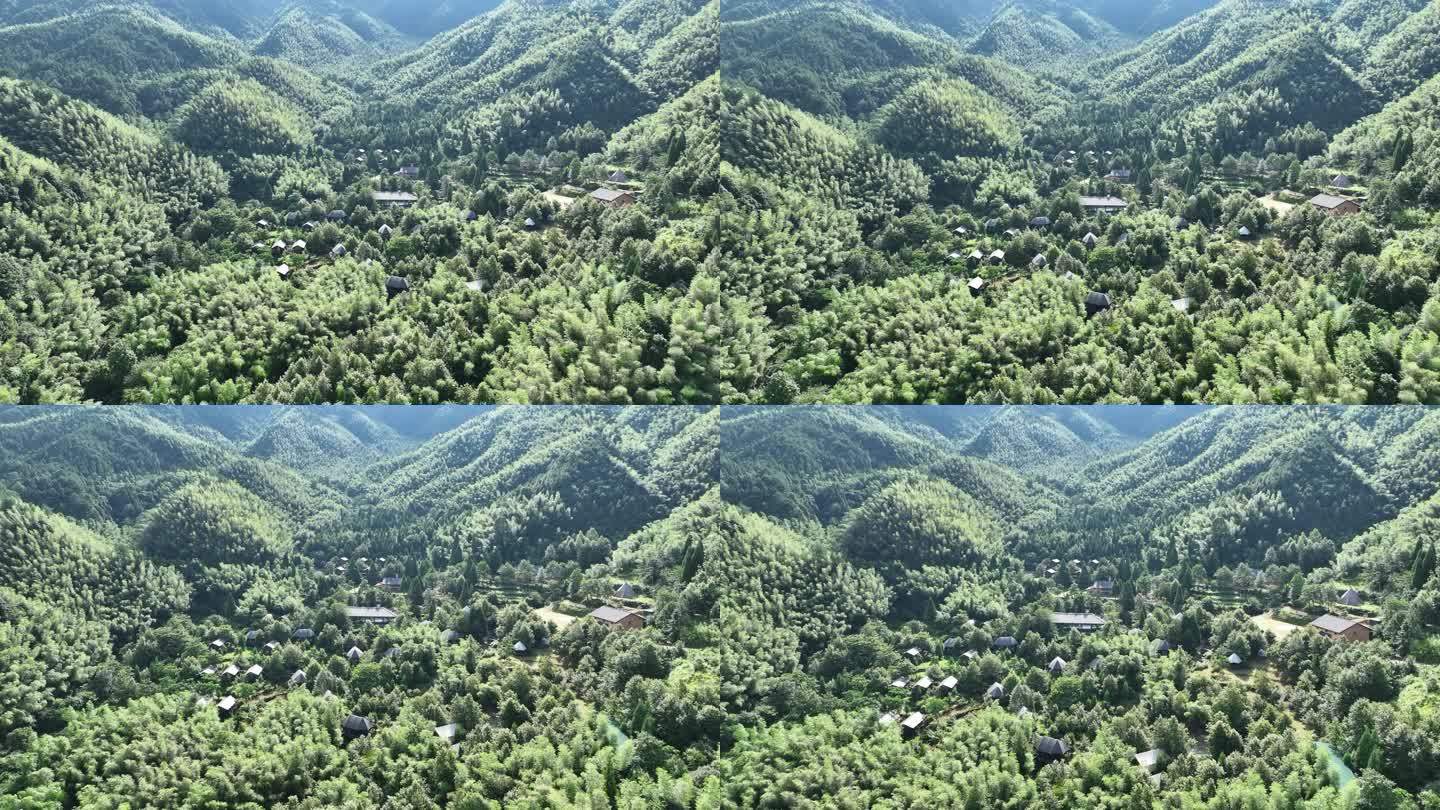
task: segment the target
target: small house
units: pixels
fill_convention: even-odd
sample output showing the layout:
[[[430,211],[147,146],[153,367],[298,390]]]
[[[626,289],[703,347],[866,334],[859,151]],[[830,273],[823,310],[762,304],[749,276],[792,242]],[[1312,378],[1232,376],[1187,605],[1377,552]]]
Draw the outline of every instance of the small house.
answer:
[[[459,643],[462,637],[461,634],[453,630],[445,630],[440,635],[440,639],[442,643],[447,645]]]
[[[1056,738],[1045,736],[1041,736],[1036,739],[1035,747],[1036,761],[1041,764],[1046,764],[1064,759],[1069,754],[1069,748],[1067,744]]]
[[[919,712],[914,712],[907,716],[900,724],[903,738],[908,739],[912,738],[917,735],[924,727],[927,721],[925,715]]]
[[[1114,588],[1114,580],[1104,579],[1094,581],[1086,590],[1089,594],[1107,597],[1113,594]]]
[[[1121,183],[1127,183],[1131,181],[1133,172],[1129,169],[1113,169],[1103,178],[1107,181]]]
[[[1151,655],[1161,656],[1168,655],[1173,649],[1169,641],[1165,639],[1155,639],[1150,644],[1149,649]]]
[[[382,588],[389,590],[397,590],[401,587],[402,581],[398,575],[385,575],[378,581],[377,585]]]
[[[629,182],[629,178],[623,170],[617,170],[608,176],[608,182],[615,183],[625,183]]]
[[[301,628],[294,631],[292,635],[292,639],[299,641],[307,641],[312,640],[315,636],[315,632],[309,628]]]
[[[891,681],[890,686],[897,689],[903,689],[908,688],[909,682],[907,678],[903,677],[897,677]]]
[[[336,244],[330,252],[330,256],[335,259],[343,258],[348,254],[348,250],[344,244]]]
[[[342,210],[337,209],[328,213],[327,215],[327,219],[332,222],[344,222],[349,216]]]
[[[1051,660],[1047,666],[1047,670],[1053,675],[1058,675],[1063,674],[1067,663],[1064,659],[1057,656]]]
[[[284,254],[287,247],[286,243],[282,240],[277,239],[271,246],[272,255],[278,258]]]
[[[247,680],[258,680],[263,674],[263,667],[256,663],[247,669],[244,674]]]
[[[1372,629],[1367,625],[1357,620],[1330,614],[1326,614],[1311,622],[1309,626],[1315,628],[1321,635],[1335,640],[1358,641],[1370,641],[1373,635]]]
[[[272,653],[279,649],[279,642],[271,641],[266,643],[263,647],[264,651],[268,653]]]
[[[306,242],[303,240],[297,240],[290,245],[290,252],[300,254],[305,253],[307,248]]]
[[[1000,650],[1012,649],[1018,646],[1018,641],[1012,636],[1001,636],[993,640],[992,647]]]
[[[1001,264],[1005,261],[1006,257],[1004,250],[998,249],[989,254],[989,260],[992,265],[997,265]]]
[[[1093,317],[1110,309],[1110,296],[1103,293],[1091,293],[1084,298],[1084,314],[1088,317]],[[1089,586],[1094,589],[1094,584]]]
[[[981,250],[977,248],[970,253],[968,258],[971,263],[977,264],[983,261],[986,255]]]
[[[515,655],[522,656],[528,654],[529,650],[528,646],[521,641],[516,641],[512,646],[512,651]]]
[[[1186,297],[1171,300],[1172,308],[1176,311],[1183,314],[1188,313],[1191,303],[1191,299]]]
[[[968,234],[968,230],[965,226],[961,225],[956,227],[952,232],[958,236],[964,236]]]
[[[1077,630],[1086,632],[1100,629],[1107,625],[1107,620],[1100,616],[1092,613],[1077,613],[1051,612],[1050,617],[1050,623],[1058,629],[1063,630]]]
[[[938,683],[941,689],[947,692],[953,692],[958,686],[958,678],[951,674]]]
[[[1353,607],[1361,604],[1363,600],[1361,594],[1356,590],[1352,588],[1345,591],[1339,598],[1339,602],[1344,605]]]
[[[1031,261],[1032,268],[1045,268],[1048,264],[1048,258],[1043,254],[1037,254]]]
[[[438,738],[447,743],[453,741],[457,735],[459,726],[454,723],[447,724],[434,727],[434,732]]]
[[[1030,219],[1030,226],[1036,228],[1044,228],[1049,227],[1052,223],[1050,218],[1043,216],[1038,216]]]
[[[1354,184],[1348,175],[1342,173],[1333,177],[1329,186],[1339,189],[1348,189]]]
[[[1309,200],[1309,204],[1316,209],[1329,215],[1338,215],[1359,214],[1362,209],[1359,203],[1352,199],[1325,194],[1318,194]]]
[[[288,278],[291,272],[291,267],[287,264],[281,264],[275,268],[277,274],[282,278]]]
[[[374,723],[368,718],[351,714],[342,723],[342,735],[347,742],[369,734],[374,729]]]
[[[376,191],[372,195],[372,199],[378,207],[383,207],[405,209],[414,206],[418,200],[417,195],[407,192]]]
[[[999,701],[1005,697],[1005,689],[1000,683],[996,682],[991,685],[984,693],[984,698],[987,700]]]
[[[1148,773],[1153,772],[1157,766],[1161,763],[1164,753],[1161,749],[1153,749],[1136,753],[1134,759],[1138,766]]]
[[[922,651],[916,645],[904,651],[904,656],[911,661],[915,662],[923,659],[924,655]]]
[[[592,191],[589,197],[604,206],[612,208],[620,208],[627,207],[636,203],[638,199],[635,192],[603,188]]]
[[[1082,243],[1088,248],[1094,249],[1098,243],[1098,237],[1092,232],[1087,232],[1082,239]]]
[[[536,221],[532,218],[527,217],[524,222],[524,227],[527,229],[533,229],[537,227]]]
[[[420,171],[419,167],[410,165],[400,167],[394,174],[394,176],[410,179],[418,179],[420,175]]]
[[[620,584],[615,587],[614,592],[615,597],[622,599],[634,599],[637,595],[637,590],[633,584],[626,582]]]
[[[367,607],[346,607],[345,612],[348,618],[378,625],[388,624],[397,618],[398,614],[389,608],[378,606],[371,606]]]
[[[294,672],[287,682],[288,686],[293,687],[304,685],[307,681],[307,676],[303,669]]]
[[[397,276],[391,276],[387,279],[386,286],[387,298],[391,300],[410,289],[407,279]],[[394,588],[399,588],[399,577],[386,577],[385,580],[395,580]],[[382,580],[382,587],[391,587],[384,584],[384,580]]]
[[[619,627],[627,629],[638,629],[643,627],[645,623],[644,618],[639,612],[608,606],[601,606],[592,611],[588,615],[604,625],[612,627]]]
[[[986,286],[985,280],[977,276],[973,278],[968,282],[967,286],[972,294],[979,294],[983,292]]]
[[[1238,667],[1244,665],[1244,659],[1236,653],[1231,653],[1227,658],[1227,664],[1232,667]]]
[[[226,696],[218,702],[217,707],[221,719],[225,719],[232,716],[237,705],[237,699],[233,696]]]
[[[347,651],[346,656],[347,660],[352,664],[359,663],[363,655],[362,650],[357,646],[353,646]]]
[[[383,224],[378,228],[378,233],[382,239],[388,239],[393,235],[393,230],[389,224]]]
[[[1080,196],[1079,201],[1081,206],[1087,213],[1096,214],[1111,214],[1123,212],[1128,208],[1128,202],[1121,198],[1112,196]]]
[[[1251,238],[1252,234],[1251,230],[1246,226],[1242,226],[1237,229],[1236,234],[1239,239],[1243,240],[1247,240]]]
[[[238,665],[234,664],[229,664],[221,673],[222,678],[229,679],[239,676],[240,672]]]

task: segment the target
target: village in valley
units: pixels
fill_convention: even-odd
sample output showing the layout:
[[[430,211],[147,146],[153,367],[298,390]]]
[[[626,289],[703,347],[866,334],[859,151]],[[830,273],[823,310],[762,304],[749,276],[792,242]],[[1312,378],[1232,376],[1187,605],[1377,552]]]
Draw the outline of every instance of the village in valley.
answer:
[[[1290,604],[1303,597],[1298,587],[1268,581],[1266,574],[1243,565],[1222,572],[1188,599],[1180,595],[1168,600],[1160,593],[1137,595],[1130,584],[1116,581],[1117,572],[1133,575],[1126,563],[1049,559],[1036,563],[1034,577],[1055,583],[1054,599],[1064,610],[1036,608],[1004,620],[981,622],[967,618],[951,635],[937,634],[923,623],[911,621],[895,631],[906,665],[879,695],[878,723],[897,727],[903,738],[923,744],[928,736],[945,733],[944,727],[986,709],[998,709],[1033,722],[1033,754],[1037,767],[1067,759],[1073,752],[1071,740],[1044,720],[1040,713],[1075,705],[1084,694],[1103,695],[1121,705],[1141,697],[1149,671],[1159,668],[1181,683],[1196,676],[1266,689],[1275,675],[1269,659],[1269,648],[1297,633],[1340,644],[1368,642],[1379,636],[1378,608],[1354,587],[1335,588],[1318,615]],[[1208,758],[1212,753],[1203,726],[1185,735],[1167,737],[1165,745],[1133,752],[1133,764],[1157,790],[1164,786],[1167,764],[1182,754]],[[1322,741],[1316,742],[1341,784],[1354,778],[1349,767]],[[1082,589],[1079,585],[1088,574],[1096,577]],[[1315,600],[1313,587],[1304,596]]]
[[[406,666],[420,666],[433,672],[438,665],[435,656],[455,651],[472,660],[479,654],[496,655],[533,670],[547,660],[551,639],[577,621],[592,621],[598,628],[624,630],[643,628],[654,611],[653,602],[634,582],[613,582],[609,597],[587,599],[594,607],[564,598],[545,604],[543,594],[556,591],[557,582],[543,588],[536,572],[517,572],[509,566],[478,586],[487,599],[479,608],[469,603],[446,621],[416,617],[411,600],[422,586],[412,564],[409,574],[384,572],[372,583],[361,582],[337,592],[336,601],[298,616],[264,616],[259,626],[241,630],[216,624],[194,678],[198,707],[214,706],[220,720],[228,720],[302,687],[332,701],[344,683],[365,678],[364,667],[390,667],[385,679],[407,680]],[[381,572],[405,571],[394,559],[338,556],[323,568],[340,582]],[[371,734],[379,725],[358,706],[343,719],[340,731],[346,742]],[[466,730],[462,722],[452,720],[435,726],[434,733],[458,752]]]
[[[1281,188],[1261,195],[1256,189],[1282,179],[1277,171],[1243,176],[1232,166],[1232,174],[1207,177],[1206,181],[1233,192],[1252,194],[1252,202],[1237,211],[1231,200],[1225,200],[1224,210],[1198,210],[1197,197],[1191,197],[1184,211],[1177,214],[1141,209],[1135,192],[1136,176],[1113,151],[1080,153],[1066,149],[1053,157],[1057,170],[1084,178],[1086,172],[1099,177],[1086,183],[1093,191],[1061,198],[1057,203],[1030,211],[1015,207],[1006,218],[976,218],[964,213],[946,216],[954,246],[945,254],[943,263],[948,273],[964,271],[955,283],[964,283],[974,297],[985,298],[995,290],[1034,272],[1051,270],[1063,278],[1086,286],[1084,307],[1087,318],[1103,314],[1116,305],[1115,291],[1085,279],[1094,258],[1101,274],[1115,264],[1113,251],[1128,246],[1136,226],[1154,234],[1156,222],[1180,239],[1209,247],[1230,243],[1258,249],[1268,237],[1271,225],[1300,207],[1328,217],[1361,214],[1365,191],[1346,173],[1331,174],[1327,184],[1302,193]],[[1189,295],[1172,299],[1171,306],[1183,316],[1196,304]]]
[[[644,192],[643,184],[632,180],[623,167],[591,168],[587,171],[601,175],[599,180],[562,182],[536,193],[534,184],[554,177],[542,161],[515,161],[488,177],[481,171],[484,187],[476,192],[464,190],[451,175],[439,176],[405,160],[400,149],[370,151],[355,149],[346,164],[356,170],[382,169],[382,174],[358,181],[353,191],[338,196],[349,205],[328,209],[323,203],[298,198],[290,211],[261,208],[254,214],[252,252],[267,257],[277,277],[288,280],[300,277],[305,270],[355,257],[367,266],[384,263],[387,256],[405,258],[417,250],[408,246],[397,250],[391,245],[396,236],[418,237],[437,228],[452,230],[479,222],[478,209],[523,232],[541,232],[555,224],[555,218],[581,201],[607,209],[623,209],[636,204]],[[386,274],[383,285],[389,301],[411,290],[411,280],[404,275]],[[496,279],[470,278],[465,284],[471,291],[482,292]],[[389,172],[385,168],[398,162],[404,164]],[[451,240],[458,245],[459,236],[452,233]]]

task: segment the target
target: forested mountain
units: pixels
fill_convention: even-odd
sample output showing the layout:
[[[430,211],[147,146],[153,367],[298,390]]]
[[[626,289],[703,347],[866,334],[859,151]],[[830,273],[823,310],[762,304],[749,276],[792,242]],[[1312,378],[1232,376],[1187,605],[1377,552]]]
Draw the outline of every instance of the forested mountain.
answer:
[[[724,189],[737,209],[722,259],[731,289],[764,307],[772,345],[765,394],[771,401],[876,403],[1113,402],[1436,402],[1440,266],[1435,259],[1432,99],[1436,72],[1436,5],[1418,0],[1243,0],[1164,4],[1035,2],[934,4],[855,2],[744,2],[722,7]]]
[[[710,245],[720,237],[709,199],[718,184],[718,4],[694,0],[615,0],[601,4],[304,1],[279,3],[6,3],[0,13],[0,345],[0,401],[19,402],[719,402],[757,389],[766,353],[753,312],[720,294]]]
[[[795,798],[933,807],[1069,805],[1393,807],[1418,810],[1436,803],[1440,528],[1440,413],[1431,410],[1231,407],[1145,413],[1123,408],[858,409],[476,408],[397,417],[390,408],[0,408],[0,807],[160,806],[489,807],[581,802],[589,806],[755,807]],[[1353,639],[1337,641],[1307,624],[1325,613]],[[91,502],[60,496],[84,476]]]
[[[1425,807],[1435,801],[1437,600],[1435,493],[1440,484],[1440,414],[1431,410],[1236,407],[1172,413],[1131,442],[1105,447],[1124,415],[1073,407],[1069,434],[1047,409],[862,409],[871,425],[824,408],[726,415],[722,423],[722,495],[752,520],[783,518],[799,544],[837,549],[856,570],[843,579],[879,573],[888,589],[884,624],[855,617],[849,631],[800,659],[817,686],[810,710],[743,736],[716,762],[737,805],[764,804],[769,783],[818,800],[841,787],[870,804],[906,798],[933,806],[1040,806],[1058,794],[1067,806],[1105,806],[1118,799],[1154,805],[1297,802],[1329,807]],[[1380,640],[1336,643],[1305,625],[1325,612],[1378,629]],[[858,436],[928,436],[928,454],[920,460],[888,451],[853,452]],[[938,438],[935,426],[953,417],[980,428],[969,442]],[[1027,472],[1027,447],[1049,452],[1049,464]],[[864,776],[882,766],[888,778],[877,784]],[[781,449],[767,454],[761,433]],[[806,494],[813,508],[795,508]]]

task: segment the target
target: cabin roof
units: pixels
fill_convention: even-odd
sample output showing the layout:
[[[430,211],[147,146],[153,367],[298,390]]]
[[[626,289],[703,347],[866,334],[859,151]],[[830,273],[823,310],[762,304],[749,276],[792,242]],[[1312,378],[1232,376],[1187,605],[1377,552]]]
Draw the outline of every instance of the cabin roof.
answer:
[[[632,611],[605,605],[592,610],[588,615],[605,624],[615,624],[620,622],[633,615]]]

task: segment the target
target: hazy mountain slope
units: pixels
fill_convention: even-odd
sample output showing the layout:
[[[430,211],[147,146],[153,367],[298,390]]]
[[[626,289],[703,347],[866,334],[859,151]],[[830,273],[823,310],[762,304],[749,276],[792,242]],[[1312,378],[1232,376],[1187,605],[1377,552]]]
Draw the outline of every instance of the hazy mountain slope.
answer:
[[[1318,528],[1340,538],[1394,512],[1393,498],[1328,432],[1325,423],[1296,423],[1296,412],[1270,408],[1249,418],[1234,408],[1209,412],[1125,453],[1081,471],[1080,497],[1092,512],[1134,527],[1155,527],[1183,517],[1187,511],[1214,501],[1217,496],[1240,497],[1262,493],[1278,494],[1283,502],[1296,506],[1296,517],[1305,527]]]
[[[341,494],[275,463],[242,457],[235,449],[187,434],[138,409],[25,408],[21,419],[0,424],[0,479],[27,500],[79,520],[125,524],[187,481],[211,475],[232,480],[285,514],[297,517],[343,502]]]
[[[119,188],[146,201],[163,204],[171,215],[182,215],[213,204],[227,192],[228,181],[219,166],[153,134],[122,121],[87,104],[58,95],[40,85],[0,78],[0,135],[31,154],[84,173],[90,179]]]
[[[613,411],[561,408],[540,415],[526,408],[500,408],[485,414],[405,455],[380,463],[367,472],[370,504],[380,512],[401,512],[434,525],[458,519],[466,512],[484,508],[499,500],[539,494],[557,494],[570,513],[604,515],[605,519],[591,522],[599,530],[619,536],[662,516],[667,490],[657,481],[675,470],[658,466],[653,451],[668,444],[660,438],[683,433],[698,415],[693,412],[650,435],[648,448],[639,451],[633,439],[615,431]],[[666,458],[672,463],[682,463],[671,452]]]
[[[389,25],[356,11],[340,11],[331,14],[319,13],[305,8],[296,7],[285,10],[253,47],[253,53],[277,58],[308,67],[318,67],[357,60],[378,58],[389,50],[398,50],[406,44],[404,37]]]
[[[173,569],[148,561],[124,545],[98,536],[63,518],[0,492],[0,588],[7,588],[48,605],[63,608],[89,620],[104,622],[122,636],[130,635],[186,609],[190,590]]]
[[[1056,8],[1047,12],[1016,3],[999,12],[967,47],[973,53],[997,58],[1014,65],[1030,67],[1052,64],[1117,50],[1133,41],[1107,22],[1077,9]]]
[[[200,68],[216,68],[238,62],[245,54],[238,45],[197,34],[160,15],[139,7],[119,8],[104,6],[37,23],[0,27],[0,72],[45,82],[73,96],[93,103],[108,111],[122,115],[138,113],[140,106],[137,95],[141,84],[163,75]]]
[[[1020,408],[1002,410],[965,447],[965,454],[989,460],[1014,470],[1035,472],[1085,463],[1130,443],[1110,426],[1081,414],[1058,418],[1037,415]]]

